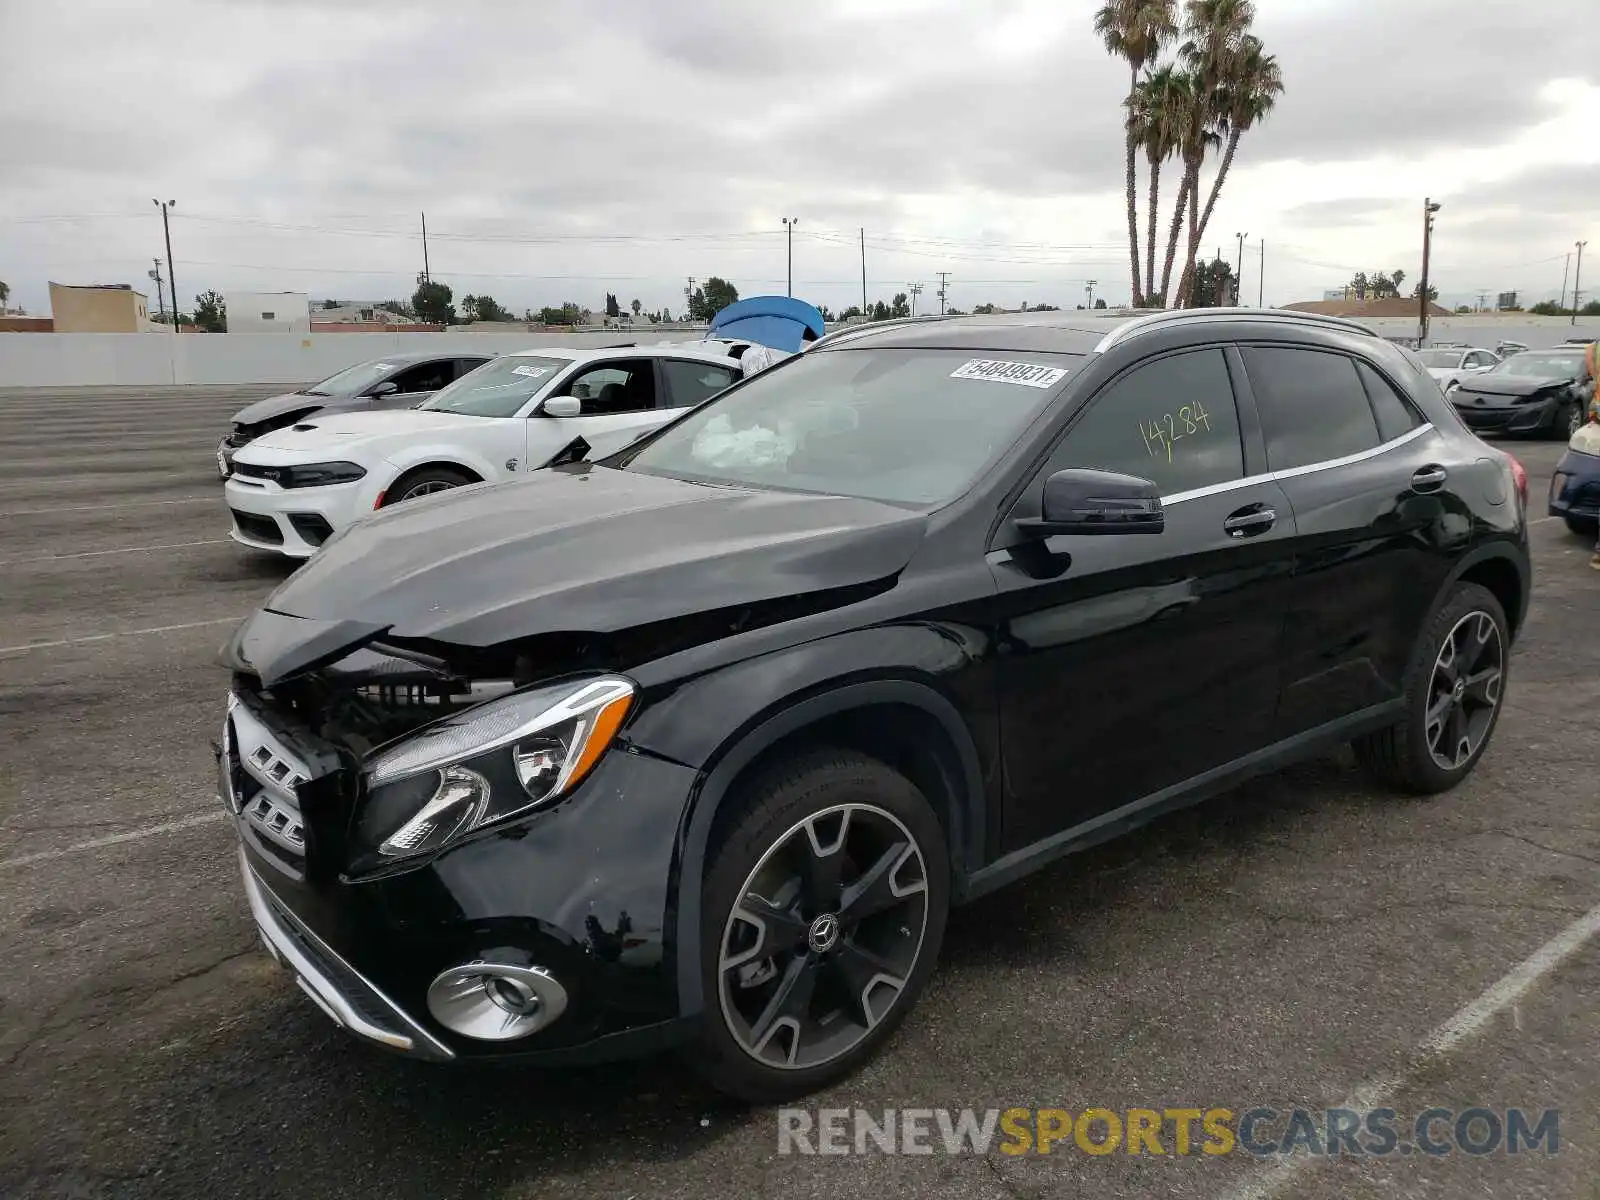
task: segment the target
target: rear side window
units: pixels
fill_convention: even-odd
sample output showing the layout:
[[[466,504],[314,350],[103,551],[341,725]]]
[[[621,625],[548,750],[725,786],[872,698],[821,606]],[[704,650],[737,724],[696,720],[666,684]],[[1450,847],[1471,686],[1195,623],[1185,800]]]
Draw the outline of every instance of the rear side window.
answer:
[[[687,360],[669,360],[662,363],[669,394],[666,407],[685,407],[695,405],[731,385],[735,375],[730,369],[712,364]]]
[[[1165,496],[1242,478],[1243,464],[1237,413],[1224,354],[1218,349],[1207,349],[1171,355],[1136,367],[1098,395],[1055,450],[1045,473],[1076,467],[1112,471],[1152,480]]]
[[[1269,469],[1286,470],[1335,459],[1377,447],[1381,441],[1372,408],[1353,361],[1344,355],[1285,347],[1250,347],[1242,349],[1265,433]]]
[[[1423,419],[1410,405],[1382,376],[1365,363],[1357,362],[1357,370],[1371,402],[1382,442],[1388,442],[1423,424]]]

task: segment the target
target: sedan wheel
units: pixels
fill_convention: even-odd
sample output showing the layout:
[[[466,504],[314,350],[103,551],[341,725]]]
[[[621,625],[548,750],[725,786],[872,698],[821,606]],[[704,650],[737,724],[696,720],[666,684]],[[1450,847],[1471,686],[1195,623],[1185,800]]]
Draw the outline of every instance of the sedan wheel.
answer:
[[[1575,403],[1567,406],[1566,436],[1569,440],[1585,425],[1584,413],[1581,406]]]

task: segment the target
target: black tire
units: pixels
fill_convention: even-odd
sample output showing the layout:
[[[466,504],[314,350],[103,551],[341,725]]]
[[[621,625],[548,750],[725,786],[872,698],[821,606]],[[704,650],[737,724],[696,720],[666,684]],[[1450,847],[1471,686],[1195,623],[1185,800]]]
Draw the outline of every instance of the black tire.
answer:
[[[949,892],[949,862],[943,830],[924,796],[909,780],[879,761],[850,751],[819,749],[774,765],[731,801],[741,804],[741,814],[713,853],[703,892],[702,977],[706,1000],[705,1020],[689,1061],[715,1088],[742,1101],[764,1104],[798,1098],[850,1074],[878,1050],[915,1004],[937,961],[946,921]],[[826,863],[837,873],[834,935],[809,906],[814,877],[827,875]],[[746,894],[767,901],[766,920],[751,920],[743,914],[757,910],[747,901],[735,916],[735,901]],[[883,908],[864,917],[849,916],[879,903]]]
[[[443,467],[426,467],[406,473],[385,491],[381,507],[385,508],[419,496],[462,486],[474,482],[472,478],[459,470]]]
[[[1408,668],[1404,689],[1406,716],[1394,725],[1354,740],[1352,747],[1361,766],[1378,782],[1414,794],[1432,794],[1451,789],[1470,773],[1487,748],[1502,709],[1509,664],[1510,639],[1504,609],[1490,590],[1473,583],[1458,583],[1421,633]],[[1487,665],[1467,672],[1450,705],[1442,705],[1448,690],[1441,686],[1448,677],[1439,673],[1447,638],[1476,637],[1486,619],[1492,623],[1493,648],[1498,675],[1491,689],[1488,681],[1470,682],[1488,672]],[[1430,721],[1430,713],[1443,706],[1449,714],[1443,721],[1455,721],[1457,707],[1469,745],[1464,754],[1453,725]],[[1469,693],[1490,691],[1486,704],[1475,707]],[[1452,763],[1447,766],[1434,752],[1447,747]],[[1492,651],[1487,645],[1479,653],[1487,655]],[[1465,628],[1476,617],[1476,626]]]
[[[1568,401],[1559,408],[1552,421],[1550,436],[1554,439],[1569,440],[1585,422],[1585,415],[1583,405],[1577,401]]]
[[[1565,518],[1565,523],[1571,533],[1587,538],[1594,538],[1597,533],[1598,522],[1569,516]]]

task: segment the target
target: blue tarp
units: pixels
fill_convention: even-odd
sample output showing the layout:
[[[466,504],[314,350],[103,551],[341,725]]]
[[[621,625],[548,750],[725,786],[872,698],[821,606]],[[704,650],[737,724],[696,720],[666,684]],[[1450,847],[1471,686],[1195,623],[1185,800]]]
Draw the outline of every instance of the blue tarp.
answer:
[[[809,328],[818,339],[824,335],[824,320],[820,311],[809,303],[785,296],[755,296],[738,301],[719,311],[712,320],[707,336],[748,340],[779,350],[795,353],[800,351],[805,330]]]

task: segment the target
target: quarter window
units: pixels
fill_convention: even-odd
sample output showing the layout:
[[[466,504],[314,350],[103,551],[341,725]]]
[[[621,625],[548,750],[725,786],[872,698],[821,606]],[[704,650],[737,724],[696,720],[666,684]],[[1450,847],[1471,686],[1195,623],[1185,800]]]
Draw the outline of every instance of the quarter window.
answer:
[[[1249,347],[1243,351],[1266,437],[1269,469],[1285,470],[1335,459],[1376,447],[1381,441],[1376,421],[1354,362],[1345,355],[1283,347]]]
[[[1239,425],[1227,366],[1221,350],[1209,349],[1172,355],[1137,367],[1091,401],[1089,410],[1075,423],[1053,455],[1047,473],[1074,467],[1112,471],[1152,480],[1166,496],[1243,477],[1243,465]]]
[[[1380,375],[1365,363],[1357,362],[1357,370],[1371,402],[1382,442],[1387,442],[1399,437],[1422,424],[1423,420],[1406,400]]]
[[[669,394],[666,404],[675,407],[686,407],[696,405],[732,384],[735,376],[730,369],[708,363],[669,359],[662,362]]]

